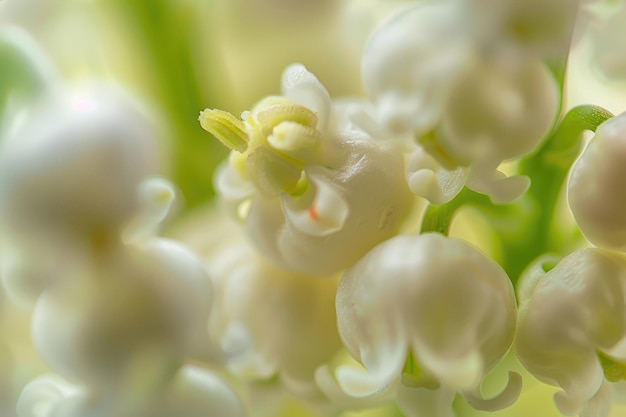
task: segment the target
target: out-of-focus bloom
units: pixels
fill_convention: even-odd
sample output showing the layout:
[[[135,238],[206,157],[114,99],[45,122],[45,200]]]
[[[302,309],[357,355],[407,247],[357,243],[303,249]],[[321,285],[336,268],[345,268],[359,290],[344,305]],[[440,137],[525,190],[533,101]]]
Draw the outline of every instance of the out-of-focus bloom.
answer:
[[[585,236],[590,242],[599,247],[623,251],[626,251],[626,196],[623,192],[623,179],[626,175],[626,112],[609,120],[598,127],[595,135],[573,167],[571,173],[568,184],[568,197],[569,205],[578,225]]]
[[[425,234],[395,237],[377,246],[343,276],[339,286],[336,302],[340,335],[346,348],[366,369],[340,365],[335,371],[336,383],[327,367],[320,368],[317,377],[319,385],[332,397],[337,397],[337,388],[356,401],[383,398],[397,389],[399,406],[410,416],[450,416],[453,396],[459,391],[475,408],[492,410],[506,407],[514,402],[521,389],[521,379],[514,372],[506,389],[498,396],[489,400],[483,399],[480,390],[483,378],[505,355],[512,343],[516,324],[516,305],[512,285],[502,268],[471,246],[462,241],[435,234]]]
[[[568,53],[581,3],[589,3],[595,0],[529,0],[525,1],[509,0],[452,0],[472,24],[474,33],[486,50],[497,51],[505,51],[510,54],[547,59],[560,59]]]
[[[113,403],[93,395],[81,387],[73,385],[56,376],[42,376],[32,381],[23,389],[17,404],[18,417],[116,417],[122,415],[126,417],[173,417],[177,416],[200,417],[212,416],[219,417],[244,417],[246,413],[241,403],[233,391],[216,375],[210,372],[193,366],[188,365],[181,368],[169,383],[159,388],[156,394],[146,395],[140,392],[127,392],[126,402]]]
[[[194,249],[204,260],[215,291],[215,303],[210,315],[210,334],[217,340],[228,355],[226,364],[231,373],[247,382],[266,381],[277,376],[281,384],[291,392],[309,398],[317,393],[314,381],[314,372],[317,367],[329,361],[341,346],[337,331],[334,301],[339,277],[327,277],[309,276],[280,270],[265,261],[255,250],[237,224],[230,218],[212,211],[192,220],[188,229],[180,238]]]
[[[279,267],[305,274],[326,275],[349,266],[376,244],[394,235],[411,206],[412,197],[404,179],[402,155],[398,147],[392,143],[379,143],[335,112],[328,93],[318,80],[301,65],[292,65],[286,69],[282,79],[283,96],[266,98],[242,116],[243,121],[219,110],[205,110],[200,117],[201,125],[232,149],[229,164],[223,167],[217,179],[217,187],[226,205],[246,221],[249,232],[258,249]]]
[[[436,161],[440,167],[433,167],[433,160],[408,173],[412,189],[435,203],[445,202],[457,195],[439,172],[443,170],[464,170],[468,187],[491,196],[496,203],[510,201],[522,194],[529,185],[528,179],[519,177],[506,178],[497,168],[505,160],[520,157],[534,148],[551,127],[558,108],[558,88],[548,69],[537,56],[517,53],[509,47],[488,45],[485,40],[483,19],[494,19],[488,25],[500,27],[500,13],[494,13],[485,5],[485,14],[467,10],[454,0],[432,1],[426,0],[393,18],[375,32],[363,56],[362,70],[365,87],[377,106],[377,119],[390,136],[414,138]],[[422,172],[410,180],[417,171]]]
[[[155,159],[154,139],[158,137],[155,125],[133,100],[113,86],[90,84],[68,91],[60,86],[25,110],[15,115],[12,125],[5,132],[0,151],[0,216],[2,223],[2,278],[8,293],[17,301],[31,304],[50,280],[61,274],[65,265],[82,261],[104,247],[117,244],[121,231],[140,208],[137,190],[142,180],[153,171]],[[30,260],[36,254],[38,262]]]
[[[188,265],[187,255],[164,241],[142,247],[121,247],[101,258],[99,262],[68,266],[65,271],[71,275],[42,294],[37,301],[33,315],[32,328],[33,339],[38,351],[51,368],[66,378],[82,383],[102,394],[118,395],[124,388],[125,381],[131,380],[128,384],[167,380],[170,371],[198,349],[198,336],[206,332],[207,302],[210,298],[210,285],[203,270],[194,271],[194,264]],[[131,379],[143,367],[147,367],[150,373],[140,382]]]
[[[528,274],[529,283],[521,282],[525,290],[520,293],[521,302],[519,326],[515,345],[518,357],[525,367],[539,379],[549,384],[563,389],[554,395],[557,406],[563,414],[585,417],[607,417],[611,404],[611,386],[625,379],[626,359],[626,305],[625,300],[626,278],[626,265],[623,259],[614,254],[595,248],[587,248],[572,253],[546,274]]]
[[[626,38],[626,4],[622,1],[617,1],[597,0],[598,6],[605,6],[601,9],[601,13],[597,13],[596,19],[589,24],[588,28],[592,46],[592,64],[597,68],[605,75],[612,78],[623,79],[626,77],[626,57],[621,53],[616,53],[616,49],[622,39]]]

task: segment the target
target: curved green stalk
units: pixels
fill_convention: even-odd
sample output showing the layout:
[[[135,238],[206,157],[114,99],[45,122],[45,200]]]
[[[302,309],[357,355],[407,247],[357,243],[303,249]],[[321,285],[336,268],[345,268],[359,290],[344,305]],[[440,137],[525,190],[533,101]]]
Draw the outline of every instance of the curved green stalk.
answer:
[[[0,61],[1,65],[0,76],[0,115],[4,114],[10,101],[14,99],[25,99],[39,94],[51,84],[55,82],[57,77],[56,72],[48,59],[26,32],[16,28],[10,27],[0,31]]]

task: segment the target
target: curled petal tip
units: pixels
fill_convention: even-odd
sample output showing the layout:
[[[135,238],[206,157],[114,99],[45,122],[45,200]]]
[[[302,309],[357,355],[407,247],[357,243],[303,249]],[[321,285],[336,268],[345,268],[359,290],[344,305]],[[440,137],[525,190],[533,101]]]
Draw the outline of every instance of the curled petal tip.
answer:
[[[519,397],[522,389],[523,383],[521,375],[511,370],[508,375],[508,382],[504,389],[498,394],[493,397],[486,399],[479,393],[477,395],[473,393],[465,393],[464,397],[473,408],[484,411],[497,411],[509,407],[515,403]]]

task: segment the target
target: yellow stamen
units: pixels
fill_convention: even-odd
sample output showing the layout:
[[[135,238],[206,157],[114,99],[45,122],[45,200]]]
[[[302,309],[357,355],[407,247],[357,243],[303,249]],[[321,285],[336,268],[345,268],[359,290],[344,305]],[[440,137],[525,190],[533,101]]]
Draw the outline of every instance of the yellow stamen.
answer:
[[[223,144],[230,149],[240,152],[245,152],[248,147],[248,135],[246,131],[244,123],[228,112],[216,109],[206,109],[200,113],[199,120],[203,129],[207,131],[217,138]]]

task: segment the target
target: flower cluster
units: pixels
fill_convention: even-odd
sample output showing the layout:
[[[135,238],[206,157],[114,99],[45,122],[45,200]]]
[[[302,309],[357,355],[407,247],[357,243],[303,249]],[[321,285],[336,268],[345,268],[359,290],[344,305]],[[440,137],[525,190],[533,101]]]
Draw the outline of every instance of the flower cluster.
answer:
[[[591,13],[603,0],[419,0],[396,11],[375,30],[364,49],[360,67],[365,97],[337,100],[303,64],[290,64],[282,74],[280,95],[265,97],[239,116],[216,108],[200,111],[199,124],[231,151],[214,176],[217,203],[188,213],[167,231],[169,238],[158,237],[166,219],[171,219],[177,188],[160,175],[158,143],[163,127],[129,94],[105,81],[69,85],[60,78],[32,41],[15,31],[0,32],[0,56],[15,68],[9,89],[0,78],[0,275],[3,303],[26,312],[39,372],[23,377],[18,365],[32,359],[10,341],[0,341],[0,411],[11,417],[219,417],[296,415],[289,403],[316,415],[338,415],[392,404],[406,417],[462,417],[459,402],[481,412],[505,410],[524,398],[524,382],[535,379],[561,389],[553,396],[559,413],[584,417],[608,417],[614,397],[623,396],[626,377],[626,198],[621,191],[626,170],[626,113],[616,117],[598,106],[568,107],[565,77],[570,50],[599,15]],[[475,207],[495,235],[489,249],[454,234],[458,208]],[[485,395],[491,372],[509,373],[495,395]],[[581,153],[586,129],[596,133]],[[615,6],[608,22],[624,13]]]

